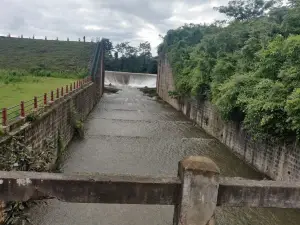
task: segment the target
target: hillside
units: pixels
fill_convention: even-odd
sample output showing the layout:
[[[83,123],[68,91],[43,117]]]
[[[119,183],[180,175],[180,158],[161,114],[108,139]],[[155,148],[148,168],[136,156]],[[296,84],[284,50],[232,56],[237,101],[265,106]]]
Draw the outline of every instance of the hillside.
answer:
[[[0,37],[0,69],[14,70],[18,69],[27,70],[38,67],[41,67],[47,70],[54,71],[75,71],[86,70],[92,57],[94,48],[97,44],[93,43],[89,43],[70,41],[42,40],[19,38]]]

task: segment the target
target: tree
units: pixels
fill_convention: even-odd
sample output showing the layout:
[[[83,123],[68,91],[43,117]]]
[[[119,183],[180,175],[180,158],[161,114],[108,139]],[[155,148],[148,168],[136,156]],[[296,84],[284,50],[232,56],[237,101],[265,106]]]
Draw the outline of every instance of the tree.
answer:
[[[300,88],[297,88],[288,96],[286,104],[285,109],[289,117],[289,123],[290,121],[292,125],[292,129],[296,132],[299,137],[300,133],[300,116],[299,118],[300,112]]]
[[[299,7],[300,5],[300,0],[288,0],[289,6],[294,7]]]
[[[140,53],[144,55],[149,54],[147,55],[151,54],[151,45],[150,43],[146,41],[147,42],[144,42],[140,43],[139,48],[139,52],[142,52]]]
[[[118,52],[116,52],[118,51],[114,52],[114,59],[117,60],[118,60],[119,56],[118,58]]]
[[[108,39],[102,39],[102,42],[106,51],[110,51],[113,50],[113,43]]]
[[[119,54],[120,52],[122,56],[125,55],[126,49],[127,47],[128,49],[129,42],[124,42],[119,44],[118,43],[115,47],[115,48]]]
[[[300,34],[300,2],[299,5],[295,5],[293,8],[289,9],[285,16],[284,15],[283,19],[281,26],[282,32],[287,38],[290,34]]]
[[[264,15],[265,15],[266,11],[272,7],[276,2],[275,0],[230,0],[227,6],[222,6],[214,8],[221,13],[222,13],[228,16],[228,17],[243,21],[244,20],[248,20],[254,18],[260,17]]]
[[[285,7],[275,7],[270,10],[269,14],[269,18],[278,24],[281,24],[284,20],[289,11],[289,7],[283,6]]]
[[[142,71],[147,71],[147,62],[149,58],[150,60],[151,54],[151,44],[148,42],[144,42],[140,43],[138,50],[142,56],[143,58],[143,66]]]
[[[112,42],[108,39],[102,39],[106,50],[105,61],[106,69],[111,70],[129,72],[138,72],[157,73],[157,59],[152,57],[151,52],[151,46],[149,42],[140,43],[139,47],[131,46],[129,42],[125,42],[119,43],[114,46]]]

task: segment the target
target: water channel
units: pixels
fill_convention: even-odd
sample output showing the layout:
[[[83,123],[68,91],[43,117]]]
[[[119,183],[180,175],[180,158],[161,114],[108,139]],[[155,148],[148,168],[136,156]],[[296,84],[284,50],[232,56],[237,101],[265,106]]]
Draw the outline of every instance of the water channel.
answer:
[[[156,101],[142,94],[139,90],[132,88],[124,88],[118,94],[105,94],[86,122],[86,136],[84,140],[71,142],[63,168],[63,173],[84,172],[93,172],[113,174],[122,174],[164,176],[176,176],[178,162],[186,156],[195,155],[204,155],[212,158],[220,168],[223,176],[235,176],[253,179],[263,179],[262,175],[258,173],[238,159],[222,144],[207,134],[166,103]],[[56,200],[49,200],[46,205],[39,205],[31,210],[31,221],[37,225],[89,225],[172,225],[173,206],[123,205],[62,203]],[[300,210],[272,209],[228,208],[218,208],[216,216],[218,225],[300,225]]]

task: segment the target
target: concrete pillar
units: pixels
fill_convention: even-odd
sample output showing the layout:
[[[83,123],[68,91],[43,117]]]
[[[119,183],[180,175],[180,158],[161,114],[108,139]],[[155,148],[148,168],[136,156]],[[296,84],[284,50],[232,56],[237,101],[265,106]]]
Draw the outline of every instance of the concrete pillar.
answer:
[[[179,163],[179,169],[178,174],[181,180],[182,184],[181,193],[179,197],[179,204],[175,205],[175,209],[173,223],[175,225],[214,225],[214,213],[216,208],[218,191],[219,183],[219,175],[220,171],[217,165],[210,159],[205,157],[197,156],[191,156],[186,158]]]

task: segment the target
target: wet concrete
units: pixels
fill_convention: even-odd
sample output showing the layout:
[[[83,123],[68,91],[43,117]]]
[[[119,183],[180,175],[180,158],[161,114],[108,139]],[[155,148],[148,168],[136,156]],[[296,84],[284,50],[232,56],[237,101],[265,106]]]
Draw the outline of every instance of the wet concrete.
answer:
[[[120,174],[176,176],[178,163],[183,157],[191,155],[203,155],[211,157],[219,166],[223,175],[243,177],[253,179],[262,179],[263,177],[234,156],[226,147],[197,127],[169,105],[155,101],[135,89],[127,89],[123,90],[116,94],[105,94],[101,101],[89,117],[86,123],[86,140],[72,142],[69,148],[69,154],[63,166],[63,173],[84,172],[94,172],[114,174]],[[38,225],[77,225],[81,224],[106,225],[155,225],[172,224],[173,206],[120,205],[62,203],[56,200],[51,200],[45,205],[39,205],[31,210],[32,223]],[[217,225],[295,225],[300,224],[300,212],[295,210],[271,209],[225,208],[217,208]]]

